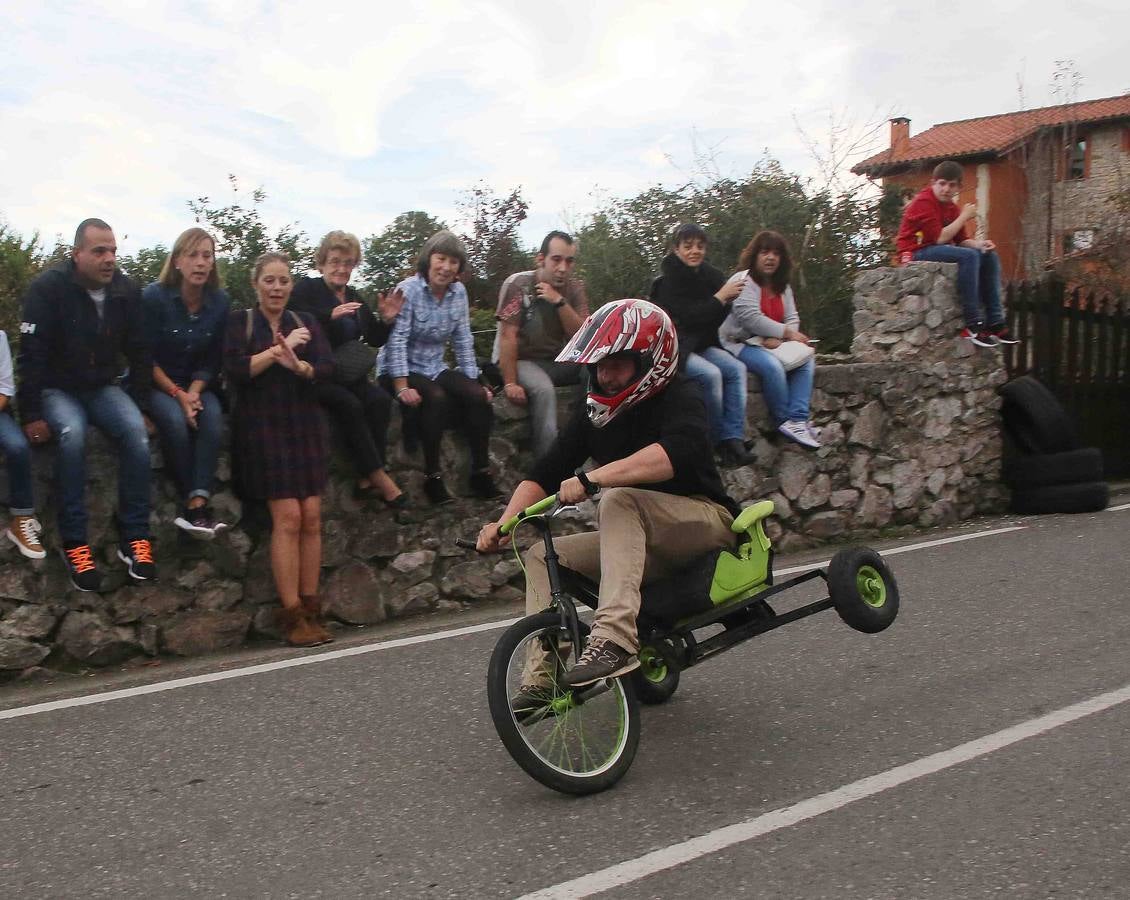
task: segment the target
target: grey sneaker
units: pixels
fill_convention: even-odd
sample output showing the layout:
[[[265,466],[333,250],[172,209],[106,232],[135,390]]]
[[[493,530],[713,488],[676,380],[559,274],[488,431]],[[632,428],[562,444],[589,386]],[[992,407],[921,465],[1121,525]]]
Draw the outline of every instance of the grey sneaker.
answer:
[[[810,433],[806,422],[787,420],[778,427],[778,431],[794,442],[815,450],[821,446],[819,440]]]
[[[619,677],[637,669],[640,664],[637,655],[620,647],[610,640],[599,638],[594,639],[590,638],[576,666],[565,674],[561,680],[566,687],[581,687],[609,677]]]

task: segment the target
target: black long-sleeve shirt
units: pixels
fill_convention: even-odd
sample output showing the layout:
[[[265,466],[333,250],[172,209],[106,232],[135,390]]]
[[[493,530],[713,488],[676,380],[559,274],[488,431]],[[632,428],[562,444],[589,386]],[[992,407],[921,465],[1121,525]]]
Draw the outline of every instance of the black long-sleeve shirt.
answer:
[[[310,313],[318,322],[333,349],[348,341],[359,337],[372,347],[382,347],[386,342],[391,329],[373,311],[354,288],[346,286],[345,301],[339,300],[320,275],[297,279],[288,304],[289,309]],[[343,302],[358,302],[362,305],[353,316],[344,316],[332,319],[332,310]]]
[[[666,311],[675,325],[678,334],[681,362],[685,362],[686,356],[718,344],[718,330],[729,310],[714,296],[726,280],[722,272],[705,261],[696,268],[689,267],[675,253],[669,253],[661,263],[662,274],[654,282],[650,299]]]
[[[577,404],[574,414],[547,453],[537,461],[528,477],[549,494],[555,493],[562,482],[590,458],[599,466],[627,457],[651,444],[659,444],[667,454],[674,470],[673,478],[663,482],[640,484],[640,488],[683,496],[702,496],[720,504],[736,516],[740,509],[723,487],[710,446],[705,403],[697,383],[678,373],[663,391],[619,415],[602,428],[595,428],[588,418],[584,404]]]
[[[127,391],[144,414],[149,408],[152,373],[152,357],[146,329],[145,312],[138,287],[118,269],[106,289],[101,317],[88,291],[77,279],[73,261],[67,261],[39,275],[29,286],[24,297],[17,371],[17,397],[21,422],[25,424],[42,419],[42,390],[52,387],[73,393],[114,384],[127,364],[130,376]]]

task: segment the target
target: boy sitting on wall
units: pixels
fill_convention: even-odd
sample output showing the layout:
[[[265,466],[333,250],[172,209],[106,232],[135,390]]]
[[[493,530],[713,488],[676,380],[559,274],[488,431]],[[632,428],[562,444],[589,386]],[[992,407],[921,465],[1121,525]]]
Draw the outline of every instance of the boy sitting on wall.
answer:
[[[962,184],[963,170],[959,163],[948,160],[938,164],[933,171],[931,181],[905,208],[897,238],[899,262],[924,261],[952,262],[958,265],[957,283],[965,325],[959,337],[982,347],[1019,343],[1010,334],[1005,321],[1000,292],[1000,263],[992,240],[975,238],[968,224],[977,218],[976,203],[967,203],[959,209],[956,200]]]

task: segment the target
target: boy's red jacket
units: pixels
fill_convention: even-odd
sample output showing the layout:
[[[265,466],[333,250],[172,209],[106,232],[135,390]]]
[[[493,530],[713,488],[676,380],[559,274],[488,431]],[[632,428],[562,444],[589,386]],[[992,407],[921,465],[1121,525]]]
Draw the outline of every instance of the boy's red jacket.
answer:
[[[904,211],[896,241],[898,256],[906,262],[915,251],[935,244],[942,229],[956,219],[960,211],[956,203],[941,203],[934,194],[932,187],[928,185],[916,195]],[[966,226],[948,243],[957,244],[970,238]]]

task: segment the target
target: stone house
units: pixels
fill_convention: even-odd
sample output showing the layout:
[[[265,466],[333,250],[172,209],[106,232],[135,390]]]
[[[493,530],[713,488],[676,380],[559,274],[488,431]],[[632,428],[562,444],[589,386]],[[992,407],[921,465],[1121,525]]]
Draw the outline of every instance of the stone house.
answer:
[[[939,124],[911,137],[908,117],[890,119],[890,147],[857,164],[851,171],[896,187],[916,192],[928,183],[933,167],[943,159],[954,159],[966,167],[961,202],[975,201],[979,209],[978,230],[996,242],[1006,281],[1033,277],[1052,266],[1098,258],[1125,245],[1130,231],[1130,94]]]

